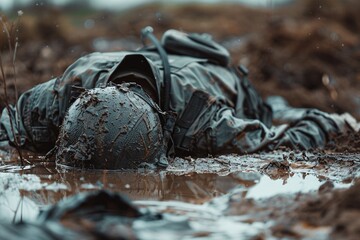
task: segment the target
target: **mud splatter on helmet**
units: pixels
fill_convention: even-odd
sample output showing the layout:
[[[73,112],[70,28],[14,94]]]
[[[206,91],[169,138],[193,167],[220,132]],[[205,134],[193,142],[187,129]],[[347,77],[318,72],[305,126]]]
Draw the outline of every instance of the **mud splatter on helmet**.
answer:
[[[142,90],[138,85],[123,84],[118,86],[111,86],[103,88],[97,88],[85,91],[70,107],[63,123],[60,133],[58,141],[56,157],[58,163],[65,165],[84,168],[107,169],[124,169],[137,168],[140,164],[147,163],[156,163],[160,157],[163,137],[161,124],[158,107]],[[135,91],[128,87],[132,87]]]

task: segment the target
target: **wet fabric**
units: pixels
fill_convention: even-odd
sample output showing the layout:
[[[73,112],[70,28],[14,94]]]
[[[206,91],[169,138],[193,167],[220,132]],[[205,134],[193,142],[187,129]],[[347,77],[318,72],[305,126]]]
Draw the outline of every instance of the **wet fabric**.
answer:
[[[181,126],[183,135],[174,137],[175,154],[184,155],[205,156],[209,154],[232,153],[249,153],[261,150],[269,150],[285,146],[297,149],[306,149],[324,146],[330,137],[344,131],[345,123],[323,112],[312,109],[304,109],[296,110],[287,106],[278,108],[273,104],[275,118],[292,115],[292,118],[282,119],[286,123],[275,127],[271,125],[271,109],[260,97],[247,79],[246,75],[240,76],[232,68],[224,67],[211,63],[205,59],[174,55],[168,55],[171,69],[172,86],[170,100],[170,108],[177,113],[178,119],[173,136]],[[122,83],[127,80],[118,76],[136,73],[146,75],[145,80],[137,82],[149,91],[155,92],[154,99],[158,104],[162,101],[160,92],[163,85],[162,63],[158,54],[152,51],[124,52],[95,53],[84,56],[68,67],[62,76],[36,86],[23,94],[17,103],[18,113],[13,107],[9,115],[5,108],[0,119],[2,127],[6,132],[10,141],[14,141],[9,119],[16,123],[15,132],[19,137],[21,146],[33,150],[46,152],[51,149],[55,144],[61,124],[68,108],[79,95],[79,89],[89,89],[106,85],[110,82]],[[205,100],[202,106],[189,106],[190,100],[196,91],[203,93]],[[182,117],[186,111],[196,110],[196,116],[192,116],[192,122],[184,128],[181,124]]]

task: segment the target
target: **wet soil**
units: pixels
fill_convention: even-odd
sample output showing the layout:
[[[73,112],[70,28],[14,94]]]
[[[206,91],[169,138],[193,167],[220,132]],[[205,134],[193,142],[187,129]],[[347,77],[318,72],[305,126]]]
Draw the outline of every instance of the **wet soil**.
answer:
[[[328,112],[348,112],[360,119],[360,94],[359,90],[360,72],[358,65],[360,58],[359,15],[355,9],[359,9],[360,4],[357,0],[338,1],[334,0],[320,1],[304,0],[280,8],[256,9],[231,4],[215,5],[163,5],[159,4],[143,6],[128,11],[115,13],[84,10],[80,15],[77,9],[69,9],[65,12],[58,8],[39,6],[29,9],[22,9],[25,13],[20,19],[20,24],[13,24],[12,35],[15,40],[17,36],[19,42],[16,55],[17,86],[20,93],[36,84],[62,74],[66,67],[80,56],[95,51],[109,51],[138,48],[142,45],[139,37],[140,29],[151,24],[159,38],[169,27],[189,32],[204,32],[212,34],[214,38],[228,48],[233,57],[234,64],[242,63],[250,69],[250,78],[263,97],[274,95],[284,96],[294,107],[315,107]],[[14,102],[14,90],[12,62],[12,54],[6,57],[7,45],[6,36],[2,33],[0,45],[3,50],[3,61],[8,79],[9,95]],[[5,107],[2,100],[0,108]],[[4,94],[1,87],[0,94]]]
[[[232,155],[204,158],[176,158],[166,170],[141,169],[135,172],[101,171],[81,171],[62,167],[31,153],[25,154],[25,158],[32,163],[23,168],[19,166],[17,154],[0,151],[0,217],[2,222],[32,221],[47,206],[80,192],[108,189],[128,196],[137,206],[155,212],[167,214],[167,223],[148,225],[140,223],[134,225],[139,238],[193,239],[202,237],[209,239],[270,239],[274,238],[293,239],[360,239],[359,182],[360,149],[359,133],[351,133],[334,139],[324,150],[305,152],[280,151],[241,156]],[[236,5],[150,5],[119,13],[84,11],[79,16],[77,10],[39,7],[24,10],[19,26],[10,28],[14,40],[18,36],[19,43],[16,54],[16,84],[18,92],[22,93],[34,85],[61,75],[68,65],[82,55],[95,51],[113,51],[140,48],[139,31],[145,26],[152,25],[159,37],[166,29],[173,28],[191,32],[209,32],[232,53],[234,64],[242,63],[250,69],[250,78],[263,97],[274,95],[284,96],[294,107],[315,107],[328,112],[348,112],[360,119],[360,38],[358,33],[360,29],[359,1],[354,0],[340,1],[333,0],[323,1],[304,0],[280,8],[254,9]],[[0,47],[7,81],[8,99],[12,104],[15,100],[15,80],[12,63],[13,53],[8,51],[6,36],[1,34]],[[5,106],[3,86],[0,82],[0,110]]]
[[[52,161],[45,161],[43,156],[38,156],[28,153],[23,154],[32,164],[21,168],[17,162],[18,156],[15,152],[10,154],[1,151],[0,180],[1,196],[0,201],[1,221],[9,222],[22,220],[28,222],[34,221],[39,213],[49,206],[80,192],[96,191],[105,189],[120,193],[130,198],[136,206],[156,214],[166,214],[161,223],[134,223],[131,227],[141,239],[152,239],[159,236],[175,239],[194,239],[200,236],[213,239],[221,238],[234,239],[267,239],[271,237],[293,239],[328,239],[330,236],[343,239],[356,239],[359,235],[359,220],[360,213],[358,205],[359,198],[360,154],[343,153],[275,151],[275,152],[240,156],[236,155],[225,155],[208,158],[175,158],[168,168],[163,170],[141,169],[134,171],[125,171],[79,170],[57,165]],[[74,221],[67,218],[68,223]],[[169,227],[164,230],[164,224]]]
[[[360,132],[351,132],[351,133],[344,135],[339,136],[332,141],[334,142],[329,143],[326,147],[326,149],[333,150],[339,152],[359,153],[360,151]]]

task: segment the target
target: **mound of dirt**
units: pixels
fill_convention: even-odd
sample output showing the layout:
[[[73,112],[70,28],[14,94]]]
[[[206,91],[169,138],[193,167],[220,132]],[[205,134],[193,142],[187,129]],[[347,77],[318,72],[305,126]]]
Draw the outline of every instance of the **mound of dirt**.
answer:
[[[274,11],[271,18],[265,23],[265,30],[261,32],[255,31],[254,35],[244,49],[240,50],[239,59],[247,57],[252,74],[252,78],[256,86],[264,96],[278,94],[285,97],[293,106],[304,107],[315,107],[328,112],[350,112],[359,119],[358,90],[360,75],[356,67],[360,59],[360,39],[358,35],[359,26],[352,21],[360,22],[359,16],[351,9],[360,4],[353,1],[340,2],[336,1],[317,2],[313,1],[303,1],[291,7]]]
[[[329,143],[327,145],[325,149],[337,152],[341,152],[356,153],[360,152],[360,132],[350,132],[350,133],[343,135],[338,136]]]
[[[301,220],[305,221],[315,226],[327,225],[332,226],[332,235],[334,239],[358,239],[360,235],[360,182],[358,181],[357,183],[347,190],[338,190],[330,192],[326,191],[320,192],[318,198],[307,201],[301,206],[296,211]]]

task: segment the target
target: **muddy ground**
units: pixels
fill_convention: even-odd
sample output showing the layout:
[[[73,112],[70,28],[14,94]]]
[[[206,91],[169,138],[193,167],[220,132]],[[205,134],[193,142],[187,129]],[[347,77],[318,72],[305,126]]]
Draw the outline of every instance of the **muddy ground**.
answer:
[[[79,13],[76,9],[67,9],[65,13],[62,8],[52,8],[44,6],[34,6],[30,9],[22,9],[24,13],[21,17],[19,27],[13,27],[12,38],[18,37],[19,44],[16,56],[16,63],[18,87],[20,93],[37,83],[43,82],[52,77],[61,75],[68,65],[80,56],[93,51],[105,51],[127,49],[135,49],[140,46],[139,33],[144,26],[151,25],[159,37],[166,29],[173,28],[190,32],[208,32],[231,51],[234,64],[241,63],[250,68],[251,80],[264,97],[271,95],[282,95],[293,105],[299,107],[315,107],[330,112],[351,112],[355,117],[360,118],[360,96],[359,92],[360,72],[358,65],[360,58],[359,36],[360,22],[358,11],[360,3],[355,0],[338,1],[334,0],[305,0],[280,8],[254,9],[236,5],[184,5],[180,6],[166,5],[150,5],[120,13],[100,12],[95,13],[84,9]],[[4,57],[3,62],[8,63],[7,76],[10,83],[13,79],[10,59]],[[3,35],[1,43],[4,55],[8,43]],[[10,91],[15,87],[9,83]],[[5,107],[3,102],[0,107]]]
[[[32,220],[40,210],[78,192],[105,188],[128,195],[138,206],[173,216],[182,216],[187,224],[185,229],[172,227],[166,232],[159,230],[149,233],[149,227],[136,228],[135,235],[145,239],[149,236],[165,236],[173,238],[228,238],[269,239],[273,238],[306,239],[360,239],[360,196],[359,173],[360,155],[359,132],[334,139],[325,149],[308,152],[292,152],[288,151],[241,156],[230,155],[203,159],[175,159],[166,171],[146,170],[134,173],[115,172],[87,172],[65,169],[32,154],[26,156],[33,164],[22,170],[17,163],[17,155],[0,152],[0,161],[2,197],[0,197],[1,217],[8,221],[19,219],[18,202],[29,208],[20,212],[23,217]],[[340,1],[334,0],[304,0],[281,8],[255,9],[237,5],[150,5],[119,13],[82,11],[41,6],[24,9],[18,25],[15,18],[8,15],[15,22],[13,28],[9,27],[12,39],[18,39],[15,63],[17,89],[20,94],[32,86],[58,76],[78,57],[94,51],[108,51],[137,48],[141,46],[139,35],[141,28],[151,24],[159,37],[166,29],[173,28],[190,32],[209,32],[232,53],[234,63],[245,64],[250,70],[250,78],[263,97],[274,95],[284,96],[294,107],[315,107],[325,111],[341,113],[348,112],[360,120],[360,34],[359,1],[353,0]],[[9,53],[6,33],[2,34],[0,43],[2,59],[7,80],[9,102],[15,102],[15,83],[12,60],[13,53]],[[3,86],[1,88],[0,109],[5,106]],[[177,221],[170,217],[169,224]]]

